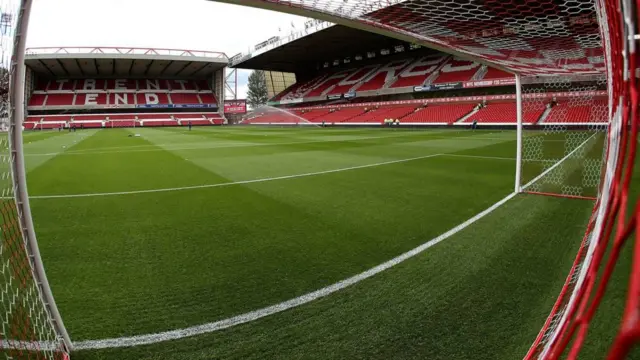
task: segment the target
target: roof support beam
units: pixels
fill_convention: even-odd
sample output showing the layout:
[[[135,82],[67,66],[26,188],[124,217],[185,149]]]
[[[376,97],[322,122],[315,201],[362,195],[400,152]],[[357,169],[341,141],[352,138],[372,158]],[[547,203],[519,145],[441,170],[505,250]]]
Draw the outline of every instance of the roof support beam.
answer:
[[[52,75],[50,76],[56,77],[56,75],[46,64],[46,63],[41,60],[38,60],[43,67]]]

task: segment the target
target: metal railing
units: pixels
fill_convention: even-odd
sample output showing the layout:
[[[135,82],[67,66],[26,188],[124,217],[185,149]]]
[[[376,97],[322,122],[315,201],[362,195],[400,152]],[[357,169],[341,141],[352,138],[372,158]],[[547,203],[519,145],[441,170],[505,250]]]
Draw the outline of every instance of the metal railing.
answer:
[[[124,47],[101,47],[79,46],[72,46],[70,47],[34,47],[26,49],[26,55],[59,54],[74,54],[127,55],[160,55],[173,56],[196,57],[204,57],[228,60],[228,56],[223,52],[200,50],[169,49],[163,48],[146,48]]]

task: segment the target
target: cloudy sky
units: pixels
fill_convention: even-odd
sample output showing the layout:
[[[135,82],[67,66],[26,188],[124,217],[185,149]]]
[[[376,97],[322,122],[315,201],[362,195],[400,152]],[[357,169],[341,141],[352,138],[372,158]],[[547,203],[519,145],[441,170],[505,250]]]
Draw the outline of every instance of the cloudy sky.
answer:
[[[239,52],[247,52],[248,48],[275,35],[288,35],[291,31],[293,22],[297,29],[301,29],[305,19],[296,16],[263,10],[201,0],[34,0],[29,27],[27,47],[67,46],[113,46],[146,47],[222,51],[230,57]],[[245,97],[248,71],[241,71],[239,78],[239,97]]]

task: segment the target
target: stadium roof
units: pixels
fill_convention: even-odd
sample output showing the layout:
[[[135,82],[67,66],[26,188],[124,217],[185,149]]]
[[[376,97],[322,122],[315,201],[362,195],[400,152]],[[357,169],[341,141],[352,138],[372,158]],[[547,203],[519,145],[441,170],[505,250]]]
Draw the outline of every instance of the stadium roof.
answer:
[[[229,63],[226,55],[220,52],[141,48],[89,47],[48,47],[27,49],[25,64],[36,73],[49,77],[61,78],[110,77],[143,78],[148,77],[185,78],[202,78],[209,77],[217,70],[225,67]]]
[[[374,33],[339,25],[331,26],[281,45],[270,50],[252,56],[233,64],[234,67],[250,69],[256,69],[287,72],[295,73],[300,70],[307,70],[322,61],[330,61],[350,55],[363,54],[367,51],[372,51],[384,48],[392,48],[396,45],[407,44],[403,41]]]
[[[500,69],[527,75],[570,75],[601,74],[605,73],[604,56],[596,8],[594,0],[577,0],[573,1],[553,0],[522,1],[516,0],[483,1],[471,0],[297,0],[211,0],[261,8],[315,18],[400,39],[487,64]]]

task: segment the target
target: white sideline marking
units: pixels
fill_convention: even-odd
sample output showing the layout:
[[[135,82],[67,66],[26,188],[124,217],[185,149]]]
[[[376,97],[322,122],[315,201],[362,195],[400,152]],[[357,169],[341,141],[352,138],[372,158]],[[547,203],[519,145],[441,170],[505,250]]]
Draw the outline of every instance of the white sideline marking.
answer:
[[[561,164],[567,159],[571,156],[583,146],[597,134],[598,133],[594,133],[588,138],[568,154],[548,169],[543,172],[522,187],[522,190],[524,190],[536,182],[551,171]],[[528,161],[530,160],[526,160],[524,161]]]
[[[462,223],[433,239],[388,261],[366,271],[323,288],[277,304],[222,320],[191,327],[151,334],[96,340],[81,341],[73,344],[74,350],[114,348],[137,346],[184,338],[213,332],[246,323],[296,307],[326,296],[362,281],[405,261],[421,253],[455,234],[484,217],[518,194],[514,192],[494,204],[488,208]]]
[[[442,154],[432,154],[428,155],[389,161],[363,165],[335,169],[329,170],[282,176],[249,180],[211,184],[189,186],[168,188],[153,189],[130,191],[115,192],[95,193],[73,194],[49,195],[29,196],[29,199],[46,199],[69,198],[107,196],[128,195],[133,194],[152,193],[178,191],[197,189],[229,186],[265,182],[280,180],[297,178],[313,176],[359,169],[412,161],[444,155]]]

